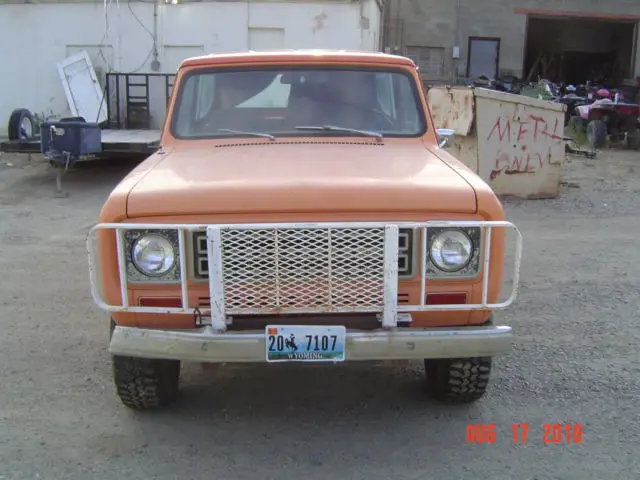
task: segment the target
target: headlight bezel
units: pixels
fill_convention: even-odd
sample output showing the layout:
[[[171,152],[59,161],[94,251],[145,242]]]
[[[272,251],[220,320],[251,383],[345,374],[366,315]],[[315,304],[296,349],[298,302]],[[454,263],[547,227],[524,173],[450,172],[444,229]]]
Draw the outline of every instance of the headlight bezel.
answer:
[[[137,229],[133,230],[127,230],[123,233],[124,238],[127,274],[128,282],[135,283],[153,283],[174,284],[180,282],[180,267],[179,234],[177,230],[167,229]],[[173,250],[173,254],[174,260],[172,266],[165,273],[154,275],[150,275],[137,266],[133,258],[135,245],[144,237],[158,236],[169,242]]]
[[[459,279],[474,278],[478,276],[480,272],[480,262],[482,251],[483,240],[482,229],[479,227],[431,227],[427,229],[427,257],[425,260],[427,263],[427,277],[432,278],[448,279],[450,278]],[[470,257],[464,266],[456,270],[444,270],[437,266],[436,262],[432,259],[432,248],[434,240],[440,235],[448,231],[458,231],[468,237],[471,243],[471,253]]]

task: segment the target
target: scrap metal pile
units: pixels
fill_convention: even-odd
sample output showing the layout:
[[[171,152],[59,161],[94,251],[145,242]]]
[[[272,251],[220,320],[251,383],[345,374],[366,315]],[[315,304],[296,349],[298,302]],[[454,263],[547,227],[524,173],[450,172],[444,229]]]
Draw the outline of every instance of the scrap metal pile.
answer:
[[[492,78],[482,76],[467,82],[473,86],[486,88],[562,103],[568,106],[565,115],[565,127],[570,126],[574,132],[585,135],[591,148],[595,150],[604,146],[607,140],[623,143],[628,149],[640,150],[640,77],[627,81],[619,88],[607,88],[603,85],[589,82],[583,85],[566,85],[562,83],[553,83],[544,79],[533,82],[527,82],[512,76]],[[566,145],[568,151],[577,150],[575,146]]]

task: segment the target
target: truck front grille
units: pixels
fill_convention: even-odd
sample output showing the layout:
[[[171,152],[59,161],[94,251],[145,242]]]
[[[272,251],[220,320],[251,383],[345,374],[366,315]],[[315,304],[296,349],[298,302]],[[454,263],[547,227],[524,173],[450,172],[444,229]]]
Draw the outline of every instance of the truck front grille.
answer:
[[[370,308],[383,306],[384,258],[384,228],[339,227],[335,228],[306,228],[230,229],[221,231],[222,263],[225,309],[230,314],[259,309],[299,309],[310,308],[328,311],[338,311],[345,308]],[[412,229],[401,229],[399,237],[399,277],[412,276],[414,236]],[[196,279],[203,280],[208,278],[208,270],[206,232],[198,231],[193,233],[194,275]]]
[[[414,250],[415,240],[414,230],[409,228],[399,230],[399,250],[398,273],[399,278],[411,278],[414,274],[414,262],[415,254]],[[206,240],[206,232],[202,231],[193,232],[193,270],[195,279],[200,280],[208,280],[208,260]]]

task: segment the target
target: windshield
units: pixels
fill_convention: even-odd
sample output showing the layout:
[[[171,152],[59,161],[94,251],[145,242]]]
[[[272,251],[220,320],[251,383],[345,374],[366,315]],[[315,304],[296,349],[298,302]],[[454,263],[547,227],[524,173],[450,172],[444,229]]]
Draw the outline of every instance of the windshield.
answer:
[[[426,124],[413,78],[407,73],[397,70],[344,69],[325,67],[301,70],[293,67],[280,67],[267,69],[206,70],[191,72],[181,83],[171,124],[172,134],[177,138],[209,138],[219,136],[251,136],[258,134],[268,137],[278,135],[300,136],[378,134],[385,136],[417,137],[425,133]]]

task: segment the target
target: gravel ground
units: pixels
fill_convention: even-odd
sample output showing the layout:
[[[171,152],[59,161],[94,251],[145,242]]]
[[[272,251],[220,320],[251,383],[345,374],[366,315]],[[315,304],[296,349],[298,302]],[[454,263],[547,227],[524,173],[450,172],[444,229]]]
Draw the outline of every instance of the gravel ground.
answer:
[[[419,367],[365,365],[311,368],[222,367],[214,373],[189,364],[183,368],[183,400],[173,408],[159,412],[135,413],[124,408],[115,396],[107,351],[108,318],[94,306],[89,294],[84,238],[110,188],[133,166],[129,163],[85,166],[65,178],[70,198],[53,198],[53,172],[41,163],[7,155],[0,158],[0,317],[0,478],[214,479],[426,479],[430,478],[563,479],[638,479],[640,462],[638,291],[640,284],[638,269],[640,155],[628,152],[605,152],[597,159],[573,158],[567,166],[562,196],[553,200],[505,202],[509,218],[520,227],[525,237],[521,292],[515,306],[499,316],[518,333],[514,353],[496,360],[489,395],[472,406],[448,407],[424,399]],[[579,424],[582,428],[582,443],[543,444],[543,424]],[[494,443],[467,444],[466,426],[481,423],[495,425]],[[512,424],[529,424],[527,444],[513,443]]]

